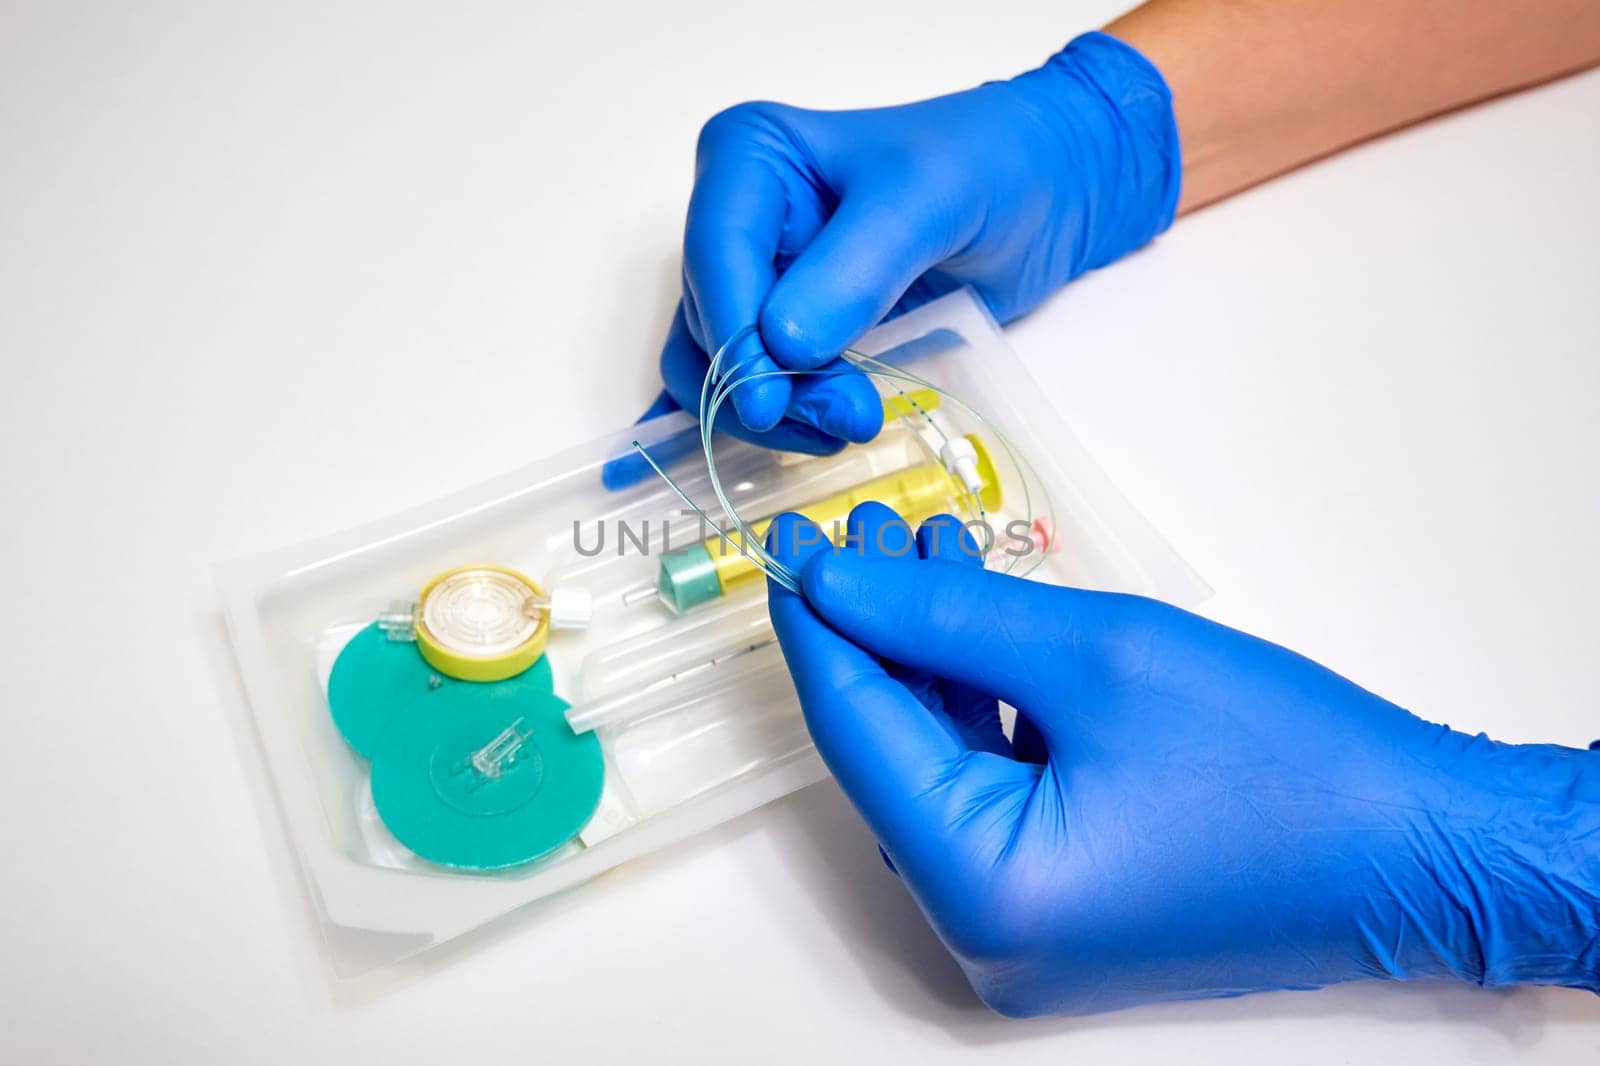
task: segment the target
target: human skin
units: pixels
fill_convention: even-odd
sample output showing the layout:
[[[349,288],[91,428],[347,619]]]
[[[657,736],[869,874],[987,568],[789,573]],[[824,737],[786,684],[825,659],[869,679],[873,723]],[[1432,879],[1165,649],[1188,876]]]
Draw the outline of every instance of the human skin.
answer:
[[[1172,91],[1185,166],[1179,213],[1209,204],[1315,159],[1429,117],[1600,64],[1600,4],[1590,0],[1545,0],[1535,5],[1492,0],[1152,0],[1109,24],[1104,31],[1138,49],[1160,69]]]

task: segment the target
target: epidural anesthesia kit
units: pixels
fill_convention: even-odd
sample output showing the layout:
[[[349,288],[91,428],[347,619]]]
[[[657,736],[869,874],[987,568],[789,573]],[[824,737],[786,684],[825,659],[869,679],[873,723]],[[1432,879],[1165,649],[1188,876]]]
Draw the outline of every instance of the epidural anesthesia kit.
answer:
[[[885,428],[873,441],[824,458],[778,453],[702,433],[698,418],[680,411],[578,447],[457,495],[342,535],[220,566],[227,618],[270,773],[338,973],[348,976],[408,957],[635,857],[672,844],[824,777],[766,615],[766,579],[793,580],[759,545],[771,516],[797,510],[834,538],[855,504],[878,499],[915,522],[942,512],[962,517],[985,552],[985,565],[1030,579],[1143,594],[1189,605],[1207,590],[1099,472],[1054,415],[976,298],[959,291],[876,328],[849,356],[883,394]],[[705,414],[727,397],[708,386]]]

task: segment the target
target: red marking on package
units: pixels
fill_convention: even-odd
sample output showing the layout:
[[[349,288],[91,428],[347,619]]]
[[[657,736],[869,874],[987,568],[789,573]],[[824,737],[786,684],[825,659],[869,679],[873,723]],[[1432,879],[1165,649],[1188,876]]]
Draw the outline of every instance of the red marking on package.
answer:
[[[1059,546],[1055,540],[1053,526],[1049,519],[1042,517],[1034,519],[1029,529],[1029,535],[1035,549],[1044,554],[1051,554],[1059,551]]]

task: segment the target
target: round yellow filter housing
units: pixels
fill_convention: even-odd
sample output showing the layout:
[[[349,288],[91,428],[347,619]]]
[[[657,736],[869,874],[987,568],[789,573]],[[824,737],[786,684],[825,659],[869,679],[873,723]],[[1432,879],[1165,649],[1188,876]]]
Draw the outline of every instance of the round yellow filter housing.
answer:
[[[520,572],[495,566],[469,566],[449,570],[437,576],[422,589],[415,624],[418,649],[426,662],[441,673],[456,679],[479,682],[499,681],[515,676],[532,666],[545,651],[550,629],[543,590]]]

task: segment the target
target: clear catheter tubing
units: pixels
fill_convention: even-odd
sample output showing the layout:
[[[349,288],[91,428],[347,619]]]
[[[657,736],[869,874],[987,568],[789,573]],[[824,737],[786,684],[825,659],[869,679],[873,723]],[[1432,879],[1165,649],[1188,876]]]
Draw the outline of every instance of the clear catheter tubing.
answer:
[[[852,372],[843,368],[781,369],[740,374],[723,370],[724,359],[734,346],[757,331],[752,324],[733,334],[712,356],[702,388],[699,415],[703,451],[711,486],[732,529],[725,530],[697,505],[636,440],[632,446],[690,507],[701,514],[733,549],[750,556],[767,575],[791,591],[799,592],[798,576],[755,538],[722,488],[712,445],[715,417],[734,389],[754,381],[772,377],[837,376]],[[903,390],[902,385],[928,390],[969,413],[998,442],[1016,471],[1023,496],[1023,513],[1032,525],[1034,519],[1031,483],[1038,488],[1038,479],[997,427],[960,398],[914,374],[852,349],[845,349],[840,358],[866,377],[887,383],[907,403],[905,412],[898,416],[912,423],[912,410],[920,414],[927,427],[948,443],[949,435]],[[1035,552],[1038,557],[1018,576],[1025,576],[1043,562],[1044,552]],[[986,519],[981,501],[975,500],[978,520]],[[995,539],[991,536],[982,547],[986,557]],[[1046,517],[1053,520],[1047,496],[1043,501]],[[734,543],[733,534],[738,533],[741,543]],[[1006,569],[1015,568],[1017,556]]]

